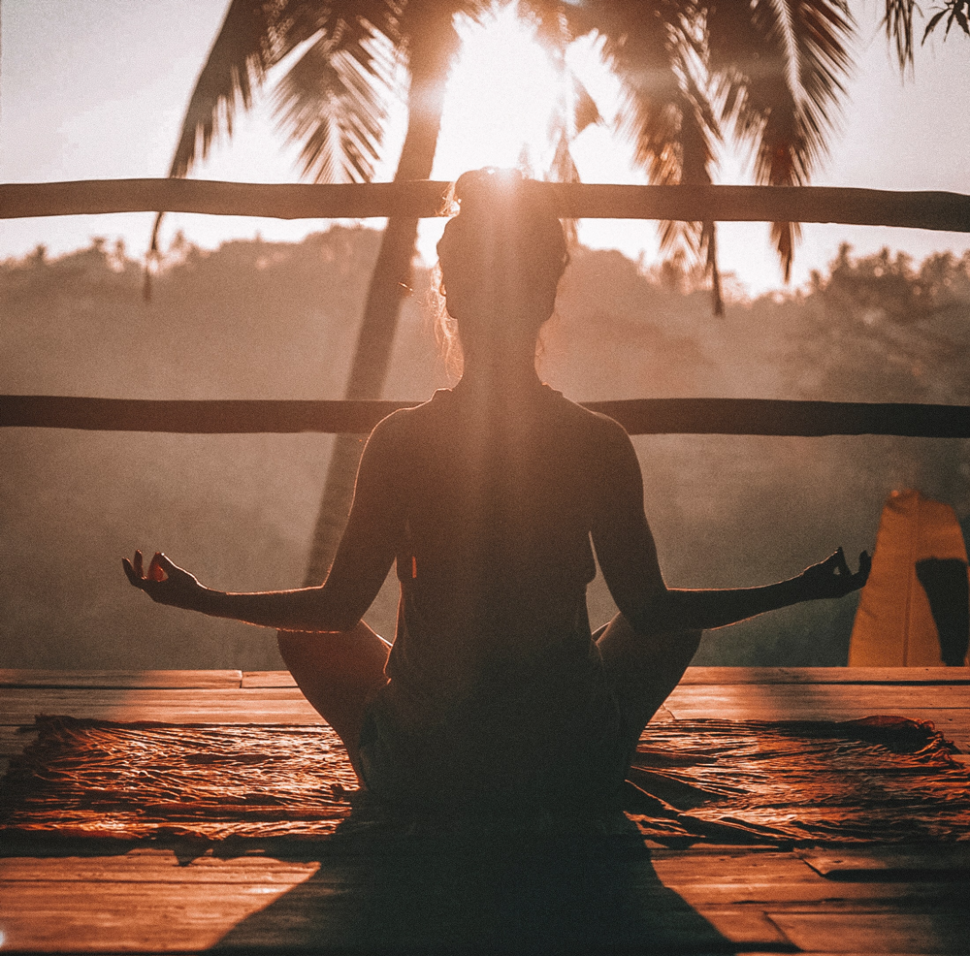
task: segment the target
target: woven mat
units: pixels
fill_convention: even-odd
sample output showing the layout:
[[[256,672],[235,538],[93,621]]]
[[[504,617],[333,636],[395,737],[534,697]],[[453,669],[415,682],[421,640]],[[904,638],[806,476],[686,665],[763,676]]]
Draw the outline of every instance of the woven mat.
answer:
[[[642,836],[663,842],[835,844],[970,840],[970,772],[950,756],[954,748],[928,723],[888,717],[838,723],[696,720],[651,726],[643,738],[623,796],[623,811]],[[351,810],[356,780],[338,738],[328,726],[232,725],[181,726],[155,723],[117,723],[60,717],[38,717],[37,738],[12,764],[0,787],[0,834],[138,839],[194,838],[328,838],[361,822],[361,809]]]

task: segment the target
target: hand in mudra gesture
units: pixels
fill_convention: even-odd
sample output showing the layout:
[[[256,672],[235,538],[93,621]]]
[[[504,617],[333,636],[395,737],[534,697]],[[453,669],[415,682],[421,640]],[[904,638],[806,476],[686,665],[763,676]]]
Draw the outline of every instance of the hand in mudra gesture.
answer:
[[[140,550],[136,550],[132,561],[122,558],[125,573],[129,581],[133,586],[142,590],[154,601],[158,603],[192,610],[195,606],[197,597],[204,588],[195,577],[175,564],[163,554],[159,552],[155,553],[146,571],[143,565],[143,557]]]
[[[839,547],[837,551],[823,561],[806,569],[801,576],[808,590],[808,598],[839,598],[863,587],[867,580],[871,569],[871,557],[867,551],[861,552],[859,560],[859,570],[853,573],[847,563],[843,549]]]

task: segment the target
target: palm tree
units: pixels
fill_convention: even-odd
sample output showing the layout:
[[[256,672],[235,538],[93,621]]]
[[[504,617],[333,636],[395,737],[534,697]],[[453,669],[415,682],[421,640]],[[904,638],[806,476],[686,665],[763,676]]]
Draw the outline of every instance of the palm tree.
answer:
[[[303,172],[317,181],[345,178],[357,181],[371,180],[381,152],[389,99],[399,91],[403,71],[407,76],[408,125],[394,181],[430,179],[443,108],[445,81],[460,46],[453,19],[460,13],[474,16],[488,4],[474,0],[412,0],[403,4],[387,0],[348,0],[328,3],[318,0],[233,0],[191,97],[169,175],[185,177],[199,157],[205,157],[215,133],[221,129],[231,135],[235,109],[252,107],[254,88],[264,83],[270,70],[299,51],[297,60],[275,88],[275,109],[285,131],[302,146]],[[344,397],[353,400],[379,397],[387,372],[402,295],[409,285],[418,220],[397,218],[387,221],[364,309],[357,346]],[[326,573],[345,523],[361,446],[355,436],[338,435],[335,441],[306,577],[307,583],[319,582]],[[157,219],[151,249],[157,250]]]
[[[605,61],[622,83],[623,99],[617,114],[617,130],[631,141],[635,159],[652,183],[694,185],[712,183],[718,143],[726,131],[754,150],[756,182],[769,185],[806,184],[824,151],[844,90],[854,25],[845,0],[518,0],[519,13],[534,23],[538,37],[562,67],[568,46],[581,37],[599,36]],[[302,145],[303,172],[316,180],[370,180],[381,155],[390,99],[406,86],[408,125],[394,181],[430,178],[440,125],[447,76],[459,50],[455,16],[481,17],[493,4],[487,0],[233,0],[190,99],[169,175],[184,177],[207,152],[217,130],[231,134],[236,109],[248,109],[269,72],[289,58],[295,61],[275,87],[275,107],[285,133]],[[385,378],[403,291],[408,287],[418,221],[394,218],[388,221],[368,293],[345,397],[352,399],[378,398]],[[349,509],[360,446],[355,436],[337,436],[305,581],[319,583],[329,566]],[[550,174],[562,180],[579,178],[569,150],[571,138],[601,115],[589,95],[570,79],[570,94],[559,104],[555,158]],[[714,223],[663,223],[660,234],[664,250],[706,260],[719,306]],[[885,26],[903,65],[911,61],[914,0],[885,0]],[[775,223],[771,232],[787,279],[797,238],[797,223]],[[956,10],[968,0],[947,0]]]

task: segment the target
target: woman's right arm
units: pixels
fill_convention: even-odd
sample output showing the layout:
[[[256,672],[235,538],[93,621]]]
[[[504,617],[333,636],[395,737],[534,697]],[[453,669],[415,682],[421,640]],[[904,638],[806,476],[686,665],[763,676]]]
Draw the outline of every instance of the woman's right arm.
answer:
[[[598,471],[602,476],[592,537],[600,567],[617,606],[637,630],[649,633],[716,628],[729,625],[765,612],[816,599],[840,597],[864,586],[871,563],[867,553],[862,552],[859,572],[850,572],[841,548],[826,559],[790,579],[761,587],[730,589],[673,589],[666,586],[660,568],[655,543],[644,511],[642,475],[631,441],[618,424],[606,443],[605,460]]]
[[[205,587],[191,574],[174,563],[162,553],[155,553],[146,572],[141,552],[136,550],[132,562],[123,557],[123,566],[130,583],[143,591],[157,603],[208,615],[281,630],[317,632],[332,632],[352,629],[360,619],[354,608],[324,585],[290,590],[250,592],[227,592]]]
[[[278,591],[226,592],[205,587],[192,575],[157,552],[146,570],[141,552],[136,551],[133,560],[122,559],[128,581],[158,603],[279,630],[321,632],[347,631],[357,624],[378,593],[395,558],[403,517],[397,489],[398,455],[401,442],[398,421],[384,420],[372,433],[361,460],[351,514],[327,580],[320,586]]]

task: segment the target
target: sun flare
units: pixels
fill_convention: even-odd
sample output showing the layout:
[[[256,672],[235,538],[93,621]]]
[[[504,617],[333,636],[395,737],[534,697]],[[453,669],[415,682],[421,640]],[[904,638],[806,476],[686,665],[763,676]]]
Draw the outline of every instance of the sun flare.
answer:
[[[466,20],[458,25],[463,49],[449,79],[448,93],[435,169],[436,178],[451,178],[467,169],[488,166],[516,166],[524,159],[534,174],[541,176],[548,165],[551,153],[549,126],[553,111],[562,91],[562,81],[549,55],[537,41],[534,30],[517,15],[515,5],[503,5],[487,15],[481,22]]]

